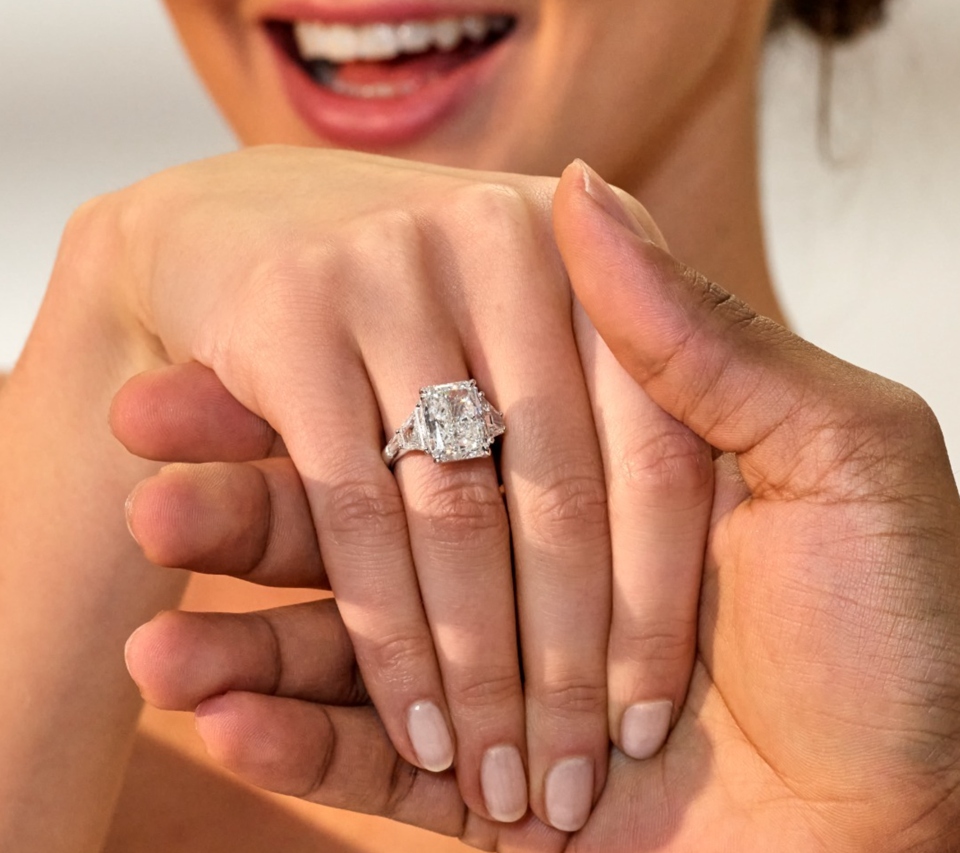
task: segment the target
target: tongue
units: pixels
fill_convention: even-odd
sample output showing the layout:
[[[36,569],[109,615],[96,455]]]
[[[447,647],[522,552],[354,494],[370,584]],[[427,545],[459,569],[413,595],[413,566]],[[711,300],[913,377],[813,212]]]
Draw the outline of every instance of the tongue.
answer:
[[[356,61],[336,66],[336,81],[344,85],[354,87],[377,85],[385,85],[402,89],[414,89],[419,88],[438,76],[447,74],[471,59],[483,50],[481,46],[464,44],[460,49],[449,52],[431,51],[423,54],[404,56],[389,61],[375,62]]]

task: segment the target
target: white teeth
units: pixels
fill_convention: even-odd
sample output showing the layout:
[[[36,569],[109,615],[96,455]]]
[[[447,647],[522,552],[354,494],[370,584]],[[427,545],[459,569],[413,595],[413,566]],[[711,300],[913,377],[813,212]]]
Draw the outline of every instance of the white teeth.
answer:
[[[371,100],[376,99],[388,99],[402,97],[413,93],[419,87],[415,83],[405,83],[400,85],[384,84],[368,84],[360,85],[345,83],[334,75],[330,79],[328,86],[333,92],[349,97]]]
[[[382,61],[392,59],[401,54],[417,54],[434,47],[444,51],[453,51],[467,38],[479,44],[491,33],[502,33],[509,28],[511,19],[501,15],[472,15],[456,19],[452,18],[433,21],[406,21],[397,25],[382,23],[360,26],[337,24],[328,25],[315,22],[297,22],[293,28],[296,42],[301,58],[306,61],[324,60],[338,64],[356,61]]]
[[[482,16],[469,16],[463,19],[462,24],[463,31],[468,38],[478,43],[484,41],[488,36],[491,26],[490,19]]]
[[[324,58],[336,63],[350,61],[357,56],[360,39],[357,28],[341,25],[334,25],[326,27],[316,27],[309,25],[296,25],[294,31],[299,51],[303,58],[313,57]]]
[[[433,42],[431,25],[421,22],[406,22],[396,27],[396,37],[401,51],[405,53],[420,53],[429,49]]]
[[[378,24],[360,29],[357,44],[357,50],[358,54],[369,60],[386,60],[394,58],[399,54],[400,48],[393,28],[385,24]]]
[[[460,21],[452,19],[445,19],[437,22],[434,26],[434,40],[438,48],[443,51],[452,51],[458,46],[464,37],[465,33]]]

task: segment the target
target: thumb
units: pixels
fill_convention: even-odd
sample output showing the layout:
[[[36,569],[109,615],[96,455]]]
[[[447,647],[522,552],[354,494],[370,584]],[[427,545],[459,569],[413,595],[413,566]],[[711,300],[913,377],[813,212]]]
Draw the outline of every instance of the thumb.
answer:
[[[679,262],[647,237],[647,231],[594,171],[578,160],[566,169],[556,191],[553,211],[556,239],[577,297],[614,355],[657,404],[719,450],[743,455],[741,466],[749,487],[795,485],[805,463],[810,474],[837,460],[823,456],[840,453],[841,442],[817,443],[830,426],[854,424],[868,399],[877,410],[876,395],[866,394],[863,387],[886,382],[827,354],[763,316]]]

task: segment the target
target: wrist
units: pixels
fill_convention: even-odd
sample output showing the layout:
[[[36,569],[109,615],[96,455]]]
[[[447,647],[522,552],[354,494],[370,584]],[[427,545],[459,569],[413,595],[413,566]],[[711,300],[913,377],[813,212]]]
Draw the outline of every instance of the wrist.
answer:
[[[0,625],[0,680],[19,687],[6,701],[0,696],[0,765],[8,771],[0,779],[0,801],[34,803],[0,824],[0,848],[62,850],[67,838],[71,849],[98,849],[120,783],[140,702],[123,664],[123,642],[135,627],[178,600],[185,580],[177,573],[148,566],[125,528],[123,502],[134,485],[158,466],[128,455],[108,431],[107,416],[112,396],[128,376],[162,362],[113,290],[113,256],[98,256],[103,235],[74,221],[65,236],[43,305],[24,350],[0,397],[0,582],[6,607]],[[44,714],[24,715],[21,698],[25,694]],[[77,792],[64,802],[62,791]]]

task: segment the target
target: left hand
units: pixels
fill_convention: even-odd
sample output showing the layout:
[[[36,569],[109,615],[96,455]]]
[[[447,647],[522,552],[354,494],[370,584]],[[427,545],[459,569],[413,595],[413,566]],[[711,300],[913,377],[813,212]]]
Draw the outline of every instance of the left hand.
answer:
[[[419,773],[396,757],[373,710],[360,704],[352,657],[332,605],[271,613],[278,653],[273,655],[249,616],[168,615],[138,634],[132,659],[133,676],[152,691],[211,697],[197,707],[197,726],[213,756],[255,784],[327,804],[380,814],[454,835],[485,849],[555,851],[697,851],[704,853],[943,851],[960,849],[960,502],[936,419],[908,390],[833,358],[760,316],[644,239],[605,187],[570,169],[558,189],[554,210],[558,242],[581,303],[622,364],[660,406],[721,451],[699,626],[698,659],[687,705],[664,750],[653,761],[633,762],[613,752],[605,791],[585,828],[570,838],[546,828],[531,816],[507,828],[482,821],[465,810],[451,777]],[[176,673],[161,659],[148,666],[136,650],[174,642],[202,664]],[[330,637],[323,660],[298,653],[314,635]],[[230,681],[212,681],[203,660],[229,661]]]
[[[131,422],[150,420],[154,438],[169,414],[150,390],[204,364],[213,371],[192,376],[234,396],[256,423],[251,441],[229,435],[229,401],[206,407],[220,454],[198,457],[254,463],[167,471],[132,496],[129,520],[151,558],[164,564],[206,570],[260,563],[246,577],[277,585],[320,586],[328,575],[373,702],[402,757],[435,772],[454,764],[464,799],[478,813],[506,822],[532,811],[565,831],[581,828],[604,784],[610,736],[637,759],[657,753],[682,706],[693,662],[699,585],[712,488],[711,448],[650,401],[601,347],[585,376],[583,335],[575,339],[574,302],[551,234],[552,179],[450,170],[341,152],[270,147],[178,168],[101,204],[95,228],[116,251],[108,278],[132,347],[153,351],[169,363],[128,385],[114,411],[114,429],[138,456],[186,461],[197,459],[198,436],[175,426],[167,438],[186,439],[191,453],[146,447],[131,438]],[[383,430],[404,422],[420,385],[472,375],[493,395],[510,424],[496,470],[490,458],[439,466],[417,453],[390,472],[380,457]],[[150,520],[182,540],[197,532],[192,560],[150,537]],[[283,517],[307,533],[306,562],[298,565]],[[276,429],[293,459],[268,458]]]

